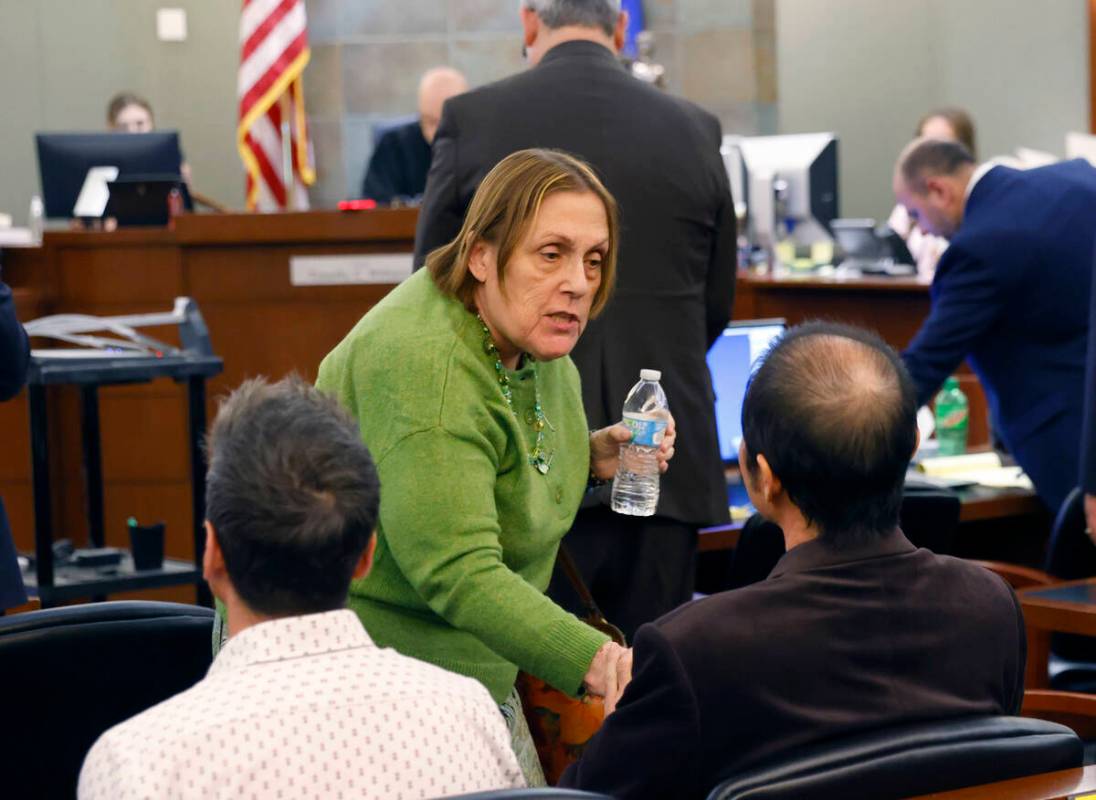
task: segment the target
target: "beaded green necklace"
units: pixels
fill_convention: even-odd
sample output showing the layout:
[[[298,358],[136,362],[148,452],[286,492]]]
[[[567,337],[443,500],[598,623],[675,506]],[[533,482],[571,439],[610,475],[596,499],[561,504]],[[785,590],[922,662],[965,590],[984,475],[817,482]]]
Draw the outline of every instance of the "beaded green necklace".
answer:
[[[525,422],[536,431],[536,439],[532,450],[528,455],[528,461],[541,475],[548,474],[555,453],[546,452],[544,446],[545,428],[548,424],[540,402],[537,365],[534,360],[533,365],[534,393],[534,406],[525,414]],[[514,406],[509,376],[502,362],[498,349],[493,340],[489,329],[481,316],[476,314],[484,335],[483,348],[489,357],[493,358],[498,382],[502,393],[513,415],[518,418],[517,412]]]

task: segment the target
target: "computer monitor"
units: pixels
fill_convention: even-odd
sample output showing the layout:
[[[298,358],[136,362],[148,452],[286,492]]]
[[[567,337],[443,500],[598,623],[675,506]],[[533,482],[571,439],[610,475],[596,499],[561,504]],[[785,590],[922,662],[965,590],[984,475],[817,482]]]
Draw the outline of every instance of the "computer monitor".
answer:
[[[184,189],[184,203],[189,207],[181,174],[182,159],[177,131],[157,131],[145,133],[36,133],[36,142],[45,213],[48,218],[72,218],[75,204],[90,169],[97,167],[116,167],[118,178],[177,179]]]
[[[1066,133],[1065,149],[1066,159],[1083,158],[1096,166],[1096,135],[1077,132]]]
[[[742,198],[735,196],[736,203],[743,199],[747,205],[748,235],[751,244],[762,247],[772,247],[785,229],[796,244],[805,245],[831,240],[830,222],[839,216],[837,139],[834,133],[810,133],[752,137],[724,136],[722,151],[732,186],[741,186]]]
[[[775,341],[783,335],[786,325],[783,319],[732,321],[708,351],[707,360],[716,397],[715,405],[717,428],[721,456],[726,465],[738,462],[738,450],[742,437],[741,419],[743,402],[748,382],[760,359]]]

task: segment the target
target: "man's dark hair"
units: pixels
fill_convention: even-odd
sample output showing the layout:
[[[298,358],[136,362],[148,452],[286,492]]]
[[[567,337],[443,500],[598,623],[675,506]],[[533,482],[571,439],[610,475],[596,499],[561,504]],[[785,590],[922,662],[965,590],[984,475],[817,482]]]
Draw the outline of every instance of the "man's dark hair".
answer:
[[[903,182],[914,192],[921,194],[925,192],[925,178],[943,175],[955,175],[962,166],[975,163],[971,152],[960,142],[933,139],[923,139],[906,151],[900,165]]]
[[[546,26],[551,29],[557,29],[568,26],[597,27],[608,36],[612,36],[621,10],[621,0],[522,0],[525,6],[534,10]]]
[[[336,402],[296,376],[291,376],[271,385],[261,378],[246,381],[223,401],[208,438],[207,517],[212,524],[232,583],[240,598],[254,611],[276,617],[322,612],[344,607],[353,571],[375,530],[379,504],[379,483],[374,463],[354,421]]]
[[[905,473],[916,442],[916,397],[913,383],[898,355],[874,333],[847,325],[813,322],[792,328],[772,348],[749,383],[741,415],[746,454],[746,468],[756,475],[758,454],[763,454],[790,498],[807,520],[819,527],[821,540],[837,547],[861,542],[897,527]]]

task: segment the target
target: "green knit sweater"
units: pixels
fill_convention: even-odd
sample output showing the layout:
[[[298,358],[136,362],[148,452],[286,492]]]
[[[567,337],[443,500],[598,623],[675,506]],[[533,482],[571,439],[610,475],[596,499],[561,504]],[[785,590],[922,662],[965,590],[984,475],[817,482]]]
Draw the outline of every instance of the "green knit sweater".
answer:
[[[493,358],[485,352],[482,326],[458,301],[440,294],[427,271],[421,269],[372,308],[321,364],[316,385],[335,396],[354,414],[377,465],[382,490],[375,562],[369,576],[351,585],[349,603],[378,644],[480,680],[499,703],[511,691],[519,667],[569,693],[576,693],[595,654],[607,638],[557,606],[545,596],[560,539],[569,530],[583,494],[589,469],[589,442],[577,370],[568,357],[509,372],[516,418],[500,390]],[[540,474],[527,460],[536,438],[531,423],[535,381],[547,421],[545,450],[554,454],[548,474]]]

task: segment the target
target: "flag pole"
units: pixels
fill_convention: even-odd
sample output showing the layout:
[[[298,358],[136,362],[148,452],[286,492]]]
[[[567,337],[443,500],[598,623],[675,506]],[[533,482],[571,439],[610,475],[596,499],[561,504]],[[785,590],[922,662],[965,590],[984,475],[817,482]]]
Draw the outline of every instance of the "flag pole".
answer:
[[[291,110],[290,99],[290,93],[287,89],[281,96],[279,100],[281,116],[282,172],[282,177],[286,200],[286,211],[295,211],[295,184],[292,157],[292,143],[290,119]]]

